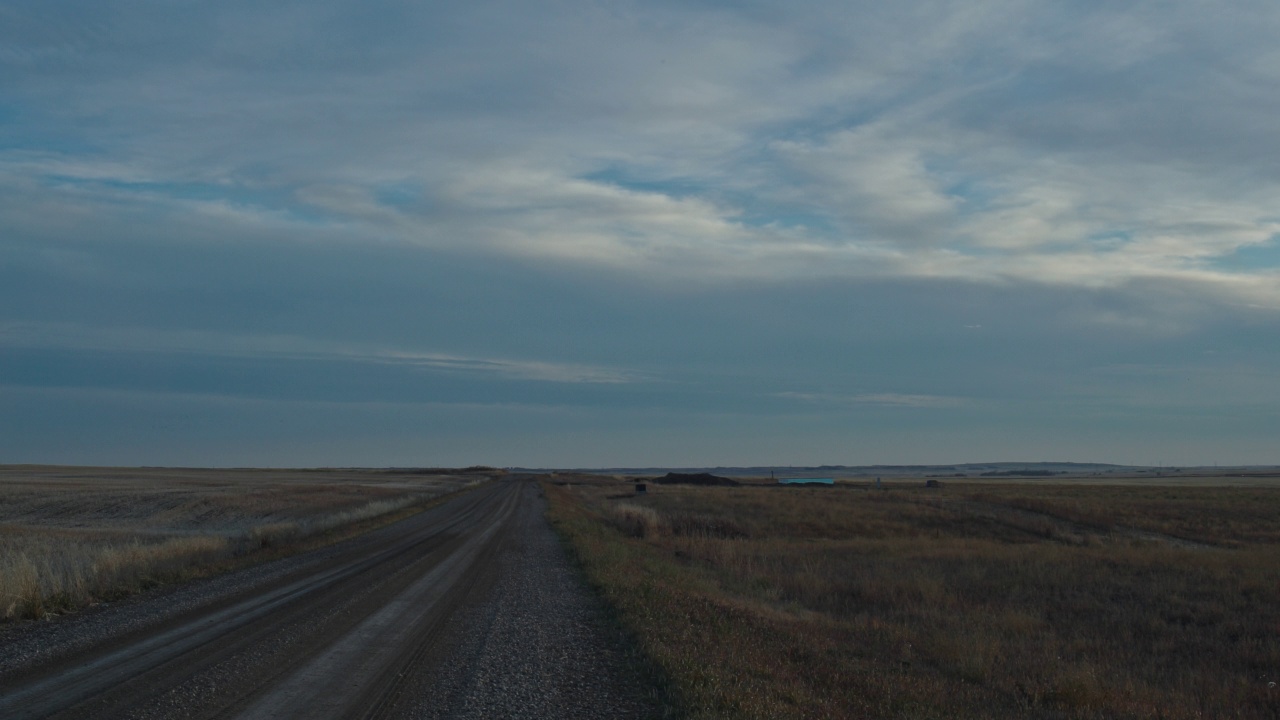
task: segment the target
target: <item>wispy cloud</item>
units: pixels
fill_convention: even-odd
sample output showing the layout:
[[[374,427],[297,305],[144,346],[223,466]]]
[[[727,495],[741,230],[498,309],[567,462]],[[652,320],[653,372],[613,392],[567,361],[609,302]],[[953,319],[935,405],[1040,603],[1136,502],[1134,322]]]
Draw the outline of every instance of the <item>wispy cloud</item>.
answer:
[[[308,360],[337,360],[350,362],[401,365],[433,370],[486,374],[514,380],[529,380],[562,383],[616,384],[638,382],[652,378],[646,374],[620,369],[577,364],[462,356],[453,354],[414,351],[337,342],[327,342],[298,336],[233,334],[213,332],[140,328],[90,326],[51,323],[41,324],[10,322],[0,324],[0,348],[50,348],[140,353],[181,353],[220,357]]]
[[[334,1],[317,13],[227,6],[171,16],[185,44],[141,42],[159,27],[128,9],[86,12],[84,20],[62,29],[37,12],[10,11],[9,96],[52,115],[40,136],[56,140],[0,153],[0,175],[109,184],[116,201],[235,216],[234,221],[270,223],[320,214],[344,231],[420,244],[627,270],[730,277],[938,277],[1115,286],[1137,276],[1185,279],[1257,296],[1247,281],[1276,268],[1219,268],[1211,261],[1276,237],[1280,168],[1250,148],[1268,142],[1280,72],[1265,54],[1280,13],[1264,4],[1218,13],[1189,2],[1092,8],[1002,0],[959,9],[924,3],[886,9],[873,3],[811,4],[782,12],[656,7],[631,15],[585,7],[496,18],[476,10],[437,11],[392,5],[370,15]],[[28,60],[54,51],[72,102],[52,105],[48,68]],[[643,191],[590,178],[606,168],[651,181]],[[389,202],[381,192],[388,186],[417,188],[413,203]],[[380,34],[379,53],[352,54],[366,31]],[[215,197],[182,197],[193,182]],[[299,222],[293,233],[314,233],[314,223]]]
[[[823,405],[848,406],[866,405],[923,408],[935,408],[956,407],[967,403],[970,399],[958,397],[922,394],[884,393],[846,394],[809,393],[798,392],[777,393],[777,397]]]

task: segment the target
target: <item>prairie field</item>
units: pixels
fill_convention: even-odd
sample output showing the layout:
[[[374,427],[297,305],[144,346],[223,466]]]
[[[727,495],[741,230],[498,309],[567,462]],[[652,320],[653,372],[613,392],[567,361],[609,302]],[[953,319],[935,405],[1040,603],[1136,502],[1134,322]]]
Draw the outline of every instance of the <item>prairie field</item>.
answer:
[[[594,483],[545,484],[554,522],[594,584],[691,718],[1279,718],[1280,706],[1280,488],[1269,486],[1047,484],[1043,482],[949,483],[926,490],[923,480],[885,487],[698,487],[653,484],[645,495],[633,495],[628,484],[604,478]]]
[[[378,521],[398,517],[448,493],[486,479],[481,473],[423,473],[371,470],[245,470],[82,468],[35,466],[0,466],[0,619],[37,618],[133,592],[161,582],[192,577],[247,557],[279,552]]]

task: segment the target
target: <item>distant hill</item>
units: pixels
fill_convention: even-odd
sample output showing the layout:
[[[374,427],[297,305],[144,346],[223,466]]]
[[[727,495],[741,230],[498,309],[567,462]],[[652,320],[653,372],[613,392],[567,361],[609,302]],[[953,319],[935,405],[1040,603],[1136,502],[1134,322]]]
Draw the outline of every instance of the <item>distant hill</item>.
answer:
[[[869,477],[919,476],[933,474],[980,476],[986,473],[998,473],[1002,475],[1030,475],[1110,473],[1139,471],[1141,467],[1097,463],[1050,462],[994,462],[939,465],[869,465],[859,466],[837,465],[804,466],[682,467],[644,467],[580,468],[572,471],[610,475],[645,476],[658,476],[664,473],[679,476],[711,475],[723,478],[776,476]]]
[[[953,478],[1044,478],[1057,477],[1065,480],[1074,477],[1176,477],[1265,477],[1280,476],[1280,466],[1273,465],[1193,466],[1141,466],[1116,464],[1042,461],[1038,462],[1010,462],[892,465],[886,464],[862,465],[669,467],[543,468],[505,468],[512,472],[541,473],[552,472],[644,478],[664,477],[669,474],[691,476],[704,474],[726,479],[805,477],[827,477],[839,479],[910,478],[946,477]],[[662,480],[649,480],[660,484]]]
[[[726,477],[717,476],[709,473],[702,473],[690,474],[670,472],[661,477],[650,478],[650,482],[657,484],[682,484],[708,486],[739,486],[739,482]]]

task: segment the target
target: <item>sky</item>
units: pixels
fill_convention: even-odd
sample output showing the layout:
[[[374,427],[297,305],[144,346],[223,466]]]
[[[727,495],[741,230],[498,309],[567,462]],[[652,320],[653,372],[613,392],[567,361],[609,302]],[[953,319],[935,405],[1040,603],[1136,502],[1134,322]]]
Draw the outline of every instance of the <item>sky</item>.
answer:
[[[1280,463],[1280,5],[1273,0],[1124,2],[995,0],[872,2],[647,2],[562,0],[544,2],[0,0],[0,463],[248,466],[686,466],[1065,461],[1184,465]]]

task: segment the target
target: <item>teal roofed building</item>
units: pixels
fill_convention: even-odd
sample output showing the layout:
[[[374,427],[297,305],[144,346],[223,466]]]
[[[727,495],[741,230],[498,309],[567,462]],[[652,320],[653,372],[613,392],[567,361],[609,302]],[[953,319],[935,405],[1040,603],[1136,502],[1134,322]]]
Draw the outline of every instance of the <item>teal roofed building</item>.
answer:
[[[779,484],[792,485],[812,484],[815,485],[834,485],[834,478],[778,478]]]

